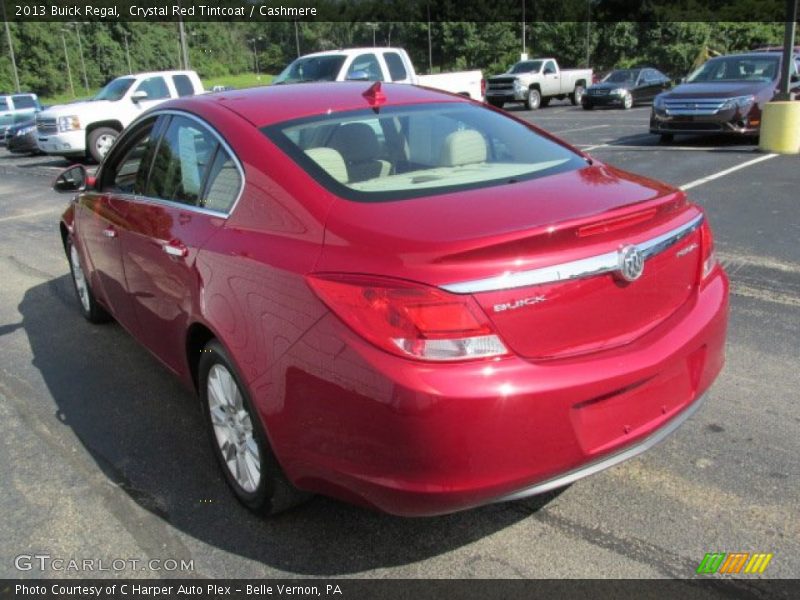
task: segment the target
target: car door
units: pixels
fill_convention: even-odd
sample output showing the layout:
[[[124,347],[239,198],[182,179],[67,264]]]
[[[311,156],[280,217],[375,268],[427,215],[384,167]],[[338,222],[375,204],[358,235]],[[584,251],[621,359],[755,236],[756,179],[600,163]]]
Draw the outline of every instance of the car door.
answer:
[[[211,128],[199,119],[181,113],[166,113],[162,118],[169,119],[154,155],[144,195],[131,204],[127,213],[128,231],[123,241],[124,265],[129,294],[133,302],[138,324],[137,337],[172,369],[180,373],[185,363],[185,336],[190,320],[197,309],[200,276],[195,268],[199,249],[223,224],[241,190],[243,179],[241,167],[227,146]]]
[[[76,231],[79,244],[79,251],[83,251],[84,264],[88,264],[92,286],[101,301],[122,325],[133,332],[137,327],[133,304],[128,294],[122,255],[122,240],[128,228],[127,218],[129,203],[143,192],[155,140],[157,136],[155,117],[139,124],[127,133],[104,162],[99,174],[95,189],[82,194],[76,216]]]
[[[548,60],[543,67],[541,81],[541,90],[543,98],[557,95],[561,93],[561,90],[559,74],[554,61]]]

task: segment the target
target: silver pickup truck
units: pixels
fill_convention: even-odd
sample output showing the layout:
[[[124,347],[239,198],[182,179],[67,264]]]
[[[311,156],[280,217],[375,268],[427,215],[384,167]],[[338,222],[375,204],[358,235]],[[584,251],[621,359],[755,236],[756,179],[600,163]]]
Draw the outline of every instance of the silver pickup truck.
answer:
[[[489,78],[486,93],[486,101],[491,105],[502,108],[505,103],[514,102],[524,103],[529,110],[535,110],[542,106],[546,106],[552,98],[562,99],[569,97],[573,105],[579,105],[586,87],[592,83],[592,69],[560,69],[555,58],[538,58],[517,62],[506,73]]]

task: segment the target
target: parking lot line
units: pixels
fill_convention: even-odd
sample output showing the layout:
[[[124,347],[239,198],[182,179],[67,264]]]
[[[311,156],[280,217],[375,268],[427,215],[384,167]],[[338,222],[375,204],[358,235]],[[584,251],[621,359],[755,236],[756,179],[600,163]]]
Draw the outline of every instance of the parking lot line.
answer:
[[[767,160],[776,157],[778,154],[771,153],[745,162],[730,168],[720,171],[716,173],[679,186],[681,190],[687,190],[720,178],[731,173],[747,167]]]
[[[602,125],[597,125],[584,127],[567,129],[563,130],[557,130],[551,131],[551,133],[558,134],[570,132],[591,130],[593,129],[606,128],[611,125],[604,124]]]
[[[64,207],[60,207],[56,208],[51,208],[42,210],[23,213],[4,217],[0,217],[0,222],[3,222],[12,220],[25,219],[48,214],[59,213],[64,211]]]

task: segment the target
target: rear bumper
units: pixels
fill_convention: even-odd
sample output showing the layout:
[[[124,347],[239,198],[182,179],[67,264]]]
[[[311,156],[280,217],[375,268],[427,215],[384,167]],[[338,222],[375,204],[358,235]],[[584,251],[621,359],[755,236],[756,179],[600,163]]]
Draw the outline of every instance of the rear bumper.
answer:
[[[300,488],[338,497],[399,515],[420,516],[452,512],[492,502],[511,500],[555,489],[637,455],[669,435],[698,408],[701,397],[722,369],[727,322],[728,282],[722,269],[717,267],[692,300],[658,327],[626,347],[568,359],[534,362],[517,358],[448,365],[426,365],[390,356],[361,341],[332,316],[324,317],[281,359],[268,392],[256,399],[275,451],[290,480]]]

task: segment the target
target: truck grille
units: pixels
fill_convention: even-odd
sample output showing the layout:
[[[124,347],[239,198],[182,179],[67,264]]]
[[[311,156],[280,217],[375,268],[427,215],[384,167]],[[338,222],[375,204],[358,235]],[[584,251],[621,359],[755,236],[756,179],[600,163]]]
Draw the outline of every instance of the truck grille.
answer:
[[[669,115],[713,115],[718,113],[726,102],[725,98],[720,99],[718,98],[708,99],[695,98],[691,99],[671,100],[664,100],[665,107]]]
[[[57,123],[55,118],[36,118],[37,133],[42,134],[48,135],[57,133]]]
[[[489,81],[487,88],[490,91],[513,91],[513,84],[515,80],[514,78],[503,78],[501,79],[494,79]]]

